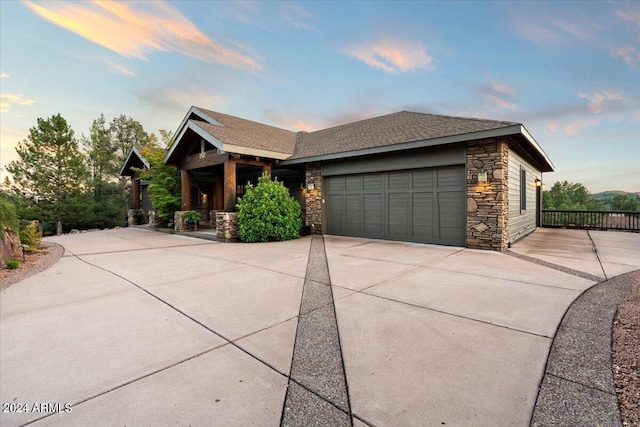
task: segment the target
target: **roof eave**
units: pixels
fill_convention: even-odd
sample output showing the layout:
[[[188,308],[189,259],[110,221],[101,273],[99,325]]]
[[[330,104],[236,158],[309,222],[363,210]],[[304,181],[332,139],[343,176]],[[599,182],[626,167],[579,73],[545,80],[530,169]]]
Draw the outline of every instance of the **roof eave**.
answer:
[[[533,137],[527,130],[524,125],[520,125],[520,133],[527,141],[532,147],[537,154],[541,157],[542,161],[540,165],[541,169],[541,172],[553,172],[555,169],[555,167],[545,152]]]
[[[223,150],[224,150],[223,143],[205,130],[192,120],[188,120],[177,136],[173,145],[165,157],[164,162],[166,164],[172,164],[176,162],[173,156],[182,138],[188,129],[194,130],[194,132],[217,148]]]

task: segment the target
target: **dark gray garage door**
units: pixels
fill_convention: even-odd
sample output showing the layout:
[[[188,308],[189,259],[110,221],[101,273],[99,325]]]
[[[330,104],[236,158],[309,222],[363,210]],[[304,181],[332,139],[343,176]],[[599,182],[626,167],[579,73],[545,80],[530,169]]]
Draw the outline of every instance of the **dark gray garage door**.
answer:
[[[326,200],[327,230],[328,234],[462,246],[465,245],[465,175],[464,166],[454,166],[349,175],[330,176],[326,178]]]

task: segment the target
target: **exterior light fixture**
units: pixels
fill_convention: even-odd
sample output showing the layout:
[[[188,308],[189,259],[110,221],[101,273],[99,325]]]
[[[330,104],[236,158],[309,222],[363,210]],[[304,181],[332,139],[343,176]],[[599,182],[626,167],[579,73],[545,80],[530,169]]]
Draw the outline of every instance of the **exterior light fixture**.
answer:
[[[477,177],[477,182],[480,183],[488,182],[487,173],[484,169],[482,169],[478,172]]]
[[[540,187],[542,186],[542,182],[538,177],[537,179],[536,177],[535,182],[536,187]]]
[[[310,191],[314,190],[315,189],[315,185],[312,183],[308,183],[307,186],[307,190]]]

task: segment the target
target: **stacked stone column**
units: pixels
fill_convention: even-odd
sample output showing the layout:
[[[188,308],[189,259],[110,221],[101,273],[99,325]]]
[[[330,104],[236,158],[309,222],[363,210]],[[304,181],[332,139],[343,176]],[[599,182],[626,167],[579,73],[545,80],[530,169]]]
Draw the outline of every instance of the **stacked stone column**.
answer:
[[[509,240],[508,227],[508,144],[501,140],[492,139],[470,142],[467,146],[466,164],[467,170],[467,225],[466,229],[467,239],[467,248],[486,249],[502,251],[506,249]],[[478,173],[485,171],[488,178],[487,182],[478,182]]]
[[[305,202],[306,204],[306,213],[305,217],[306,225],[310,226],[313,233],[322,234],[322,168],[320,163],[311,163],[306,165],[305,178],[306,184],[313,184],[314,188],[313,190],[306,190]]]

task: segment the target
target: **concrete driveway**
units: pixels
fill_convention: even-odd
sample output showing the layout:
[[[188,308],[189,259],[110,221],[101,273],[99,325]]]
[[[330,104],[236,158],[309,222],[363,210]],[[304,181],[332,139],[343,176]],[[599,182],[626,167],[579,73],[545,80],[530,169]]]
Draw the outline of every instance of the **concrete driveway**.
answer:
[[[135,229],[119,229],[51,238],[66,249],[63,258],[51,268],[12,286],[0,293],[0,425],[160,425],[247,426],[309,425],[313,420],[332,419],[319,425],[389,426],[394,425],[528,425],[552,339],[567,308],[585,290],[604,277],[640,268],[640,234],[568,232],[558,246],[574,238],[577,249],[550,245],[547,251],[532,242],[551,230],[539,230],[512,249],[524,256],[456,248],[327,236],[264,244],[226,244]],[[598,246],[600,258],[587,256],[594,243]]]

